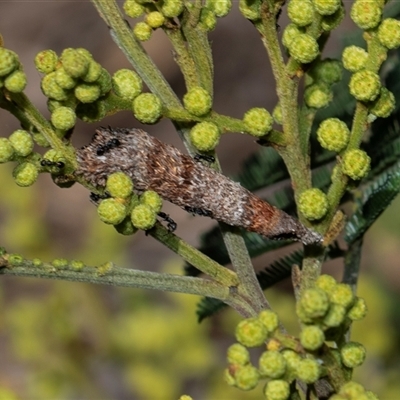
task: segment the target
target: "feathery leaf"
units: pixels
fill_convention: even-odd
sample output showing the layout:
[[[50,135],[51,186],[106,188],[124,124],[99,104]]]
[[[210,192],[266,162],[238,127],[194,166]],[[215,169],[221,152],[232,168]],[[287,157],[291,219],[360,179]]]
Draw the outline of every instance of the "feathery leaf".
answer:
[[[345,232],[345,239],[347,243],[352,243],[363,235],[384,210],[385,210],[398,194],[400,190],[400,162],[392,168],[382,173],[379,177],[364,188],[362,196],[358,203],[358,207],[346,225]]]

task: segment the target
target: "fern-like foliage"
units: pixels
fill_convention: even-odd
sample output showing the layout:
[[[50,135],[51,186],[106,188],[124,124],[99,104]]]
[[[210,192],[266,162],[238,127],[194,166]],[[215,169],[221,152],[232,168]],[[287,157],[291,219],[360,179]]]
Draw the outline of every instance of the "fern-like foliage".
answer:
[[[400,159],[400,139],[399,135],[400,129],[400,104],[397,103],[395,111],[387,118],[379,118],[372,124],[371,131],[371,136],[368,141],[363,147],[371,157],[371,171],[368,177],[369,180],[373,180],[386,169],[394,165]],[[385,85],[394,95],[396,99],[400,99],[400,50],[391,54],[387,63],[388,67],[385,76]]]
[[[300,267],[303,259],[303,249],[299,249],[273,262],[266,268],[262,270],[257,273],[257,278],[263,290],[264,290],[287,278],[291,275],[291,271],[294,265],[296,265]]]
[[[204,297],[198,302],[196,312],[197,318],[199,323],[203,321],[205,319],[211,316],[220,311],[226,307],[226,304],[220,300],[212,298],[206,297]]]
[[[242,170],[233,180],[241,182],[241,185],[251,191],[255,191],[272,185],[278,182],[288,179],[289,175],[286,167],[283,161],[277,152],[273,149],[269,147],[262,147],[258,152],[252,155],[244,162]]]
[[[399,193],[400,189],[400,163],[398,163],[392,168],[384,172],[377,178],[363,189],[361,198],[358,202],[357,208],[356,210],[346,225],[345,232],[345,240],[350,244],[361,238],[373,223],[389,205]]]
[[[372,125],[372,135],[368,143],[363,147],[371,157],[371,170],[368,179],[372,180],[386,169],[390,167],[400,159],[400,136],[399,138],[400,124],[400,115],[396,114],[386,119],[378,120]]]

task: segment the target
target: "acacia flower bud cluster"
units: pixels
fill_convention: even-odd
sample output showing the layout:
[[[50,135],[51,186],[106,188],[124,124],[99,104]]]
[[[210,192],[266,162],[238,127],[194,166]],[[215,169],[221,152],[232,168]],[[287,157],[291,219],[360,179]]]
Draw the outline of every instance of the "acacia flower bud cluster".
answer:
[[[153,124],[157,122],[162,116],[163,107],[161,101],[159,97],[151,93],[142,93],[135,97],[132,103],[132,110],[134,115],[137,120],[145,124]]]
[[[344,122],[337,118],[328,118],[321,123],[317,130],[317,138],[320,144],[324,149],[338,153],[346,148],[350,138],[350,130]]]
[[[360,180],[368,174],[370,167],[371,159],[365,151],[360,149],[350,149],[346,150],[350,137],[350,131],[346,124],[337,118],[328,118],[321,123],[317,130],[317,138],[320,144],[323,148],[337,153],[341,153],[341,161],[340,166],[343,173],[355,181]],[[392,93],[385,88],[381,88],[381,95],[371,106],[370,111],[376,115],[384,117],[389,115],[392,111],[394,106],[394,97]],[[301,211],[307,218],[312,220],[317,218],[316,204],[312,205],[311,194],[308,194],[309,190],[300,195]],[[320,209],[321,217],[325,215],[321,204]],[[320,199],[322,204],[324,200]]]
[[[44,50],[38,53],[35,58],[35,65],[38,71],[44,74],[41,83],[41,89],[48,98],[48,108],[52,114],[51,121],[54,127],[62,131],[67,131],[75,126],[77,116],[89,122],[103,118],[106,113],[106,108],[102,101],[103,97],[111,90],[111,78],[108,72],[97,62],[93,58],[90,52],[82,48],[68,48],[62,51],[60,58],[53,50]]]
[[[147,230],[151,229],[156,222],[158,213],[160,212],[162,205],[162,200],[156,192],[152,191],[145,191],[139,197],[134,191],[134,187],[131,178],[123,172],[116,172],[108,176],[106,183],[105,190],[106,198],[100,199],[97,210],[100,219],[107,224],[114,225],[117,231],[124,235],[130,235],[135,233],[138,229]]]
[[[15,161],[18,163],[13,172],[13,177],[17,185],[23,187],[31,186],[38,178],[40,167],[38,162],[40,157],[39,155],[33,152],[34,142],[31,134],[25,130],[19,129],[11,134],[8,138],[0,138],[0,163]]]
[[[306,81],[306,86],[304,94],[304,100],[307,106],[311,108],[320,109],[326,107],[331,101],[333,97],[332,88],[333,85],[341,80],[342,76],[342,66],[339,60],[328,58],[316,62],[311,69],[307,72]]]
[[[379,400],[376,394],[371,391],[367,390],[360,384],[354,381],[349,381],[344,384],[339,390],[337,394],[330,397],[329,399],[332,400]]]
[[[211,0],[206,2],[202,10],[200,17],[200,22],[204,30],[211,31],[216,28],[217,18],[225,17],[228,14],[232,7],[232,0]]]
[[[279,322],[276,313],[269,310],[264,310],[256,317],[243,320],[239,323],[236,329],[236,339],[239,341],[228,348],[227,355],[228,367],[225,371],[225,379],[227,383],[242,390],[252,390],[260,381],[265,381],[264,394],[266,399],[288,399],[291,393],[291,383],[298,378],[306,383],[315,383],[321,375],[321,369],[318,360],[309,355],[305,357],[293,349],[293,340],[288,341],[292,344],[287,347],[277,332]],[[258,367],[251,363],[248,347],[262,346],[266,344],[266,350],[262,352],[258,360]]]
[[[8,91],[12,93],[18,93],[22,92],[25,88],[27,83],[27,78],[22,68],[18,55],[14,52],[6,48],[0,46],[0,89],[3,87]]]
[[[138,18],[143,16],[143,20],[136,23],[133,29],[134,36],[140,41],[146,41],[150,39],[154,30],[161,28],[170,28],[174,18],[179,18],[182,14],[185,7],[189,8],[193,6],[190,3],[186,4],[181,0],[164,0],[156,10],[154,6],[151,2],[140,0],[126,0],[123,5],[124,12],[131,18]],[[214,30],[218,18],[226,16],[229,12],[232,6],[232,0],[210,0],[205,3],[201,10],[199,17],[199,24],[204,30],[209,31]]]
[[[217,145],[221,135],[221,128],[212,121],[202,121],[193,126],[190,132],[190,138],[194,146],[201,151],[212,151]],[[183,98],[183,104],[186,110],[196,118],[205,118],[209,117],[212,109],[212,97],[206,90],[198,86],[196,86],[189,89]],[[258,137],[264,136],[271,131],[273,124],[273,116],[264,108],[252,108],[245,113],[242,120],[243,126],[243,131],[251,135]]]
[[[112,87],[115,94],[120,97],[127,100],[134,100],[142,91],[143,83],[141,79],[137,73],[129,69],[121,69],[116,71],[112,77]]]
[[[328,200],[326,194],[317,188],[312,188],[302,192],[299,197],[298,204],[299,211],[305,216],[308,220],[313,221],[322,219],[326,214],[328,210]]]
[[[242,320],[236,327],[236,336],[237,342],[229,347],[227,351],[227,358],[228,366],[224,374],[227,383],[242,390],[250,390],[256,387],[260,382],[264,381],[264,395],[266,399],[289,399],[295,389],[293,382],[299,380],[307,384],[313,384],[319,379],[326,376],[327,370],[319,355],[320,348],[330,346],[329,341],[335,341],[343,332],[343,328],[347,328],[352,321],[362,319],[366,313],[366,306],[364,300],[354,295],[350,286],[336,282],[334,278],[328,275],[322,275],[317,279],[315,287],[305,290],[297,304],[296,312],[302,324],[299,339],[279,332],[278,328],[279,322],[276,313],[269,310],[262,310],[258,316]],[[350,342],[328,349],[338,357],[338,361],[347,368],[354,368],[362,364],[365,358],[365,349],[361,344],[354,342]],[[264,346],[265,350],[260,354],[257,365],[252,363],[249,348]],[[343,391],[347,390],[347,384],[343,386]]]
[[[218,145],[221,134],[219,127],[215,124],[211,122],[204,121],[197,124],[190,130],[190,139],[193,145],[200,151],[205,152],[213,150]]]
[[[7,253],[4,248],[0,248],[0,256],[7,260],[11,266],[20,266],[24,264],[32,264],[32,266],[39,269],[43,268],[49,270],[49,268],[60,270],[68,270],[72,271],[77,272],[83,271],[87,266],[82,261],[74,259],[70,260],[63,258],[54,258],[51,262],[47,263],[38,258],[26,259],[22,256],[18,254],[12,253]],[[113,262],[107,262],[95,267],[98,275],[104,275],[112,271],[113,266]]]
[[[349,177],[354,180],[360,180],[365,177],[369,173],[371,160],[365,151],[358,149],[353,149],[346,151],[343,155],[341,164],[342,172]]]
[[[131,0],[126,0],[123,5],[124,12],[131,18],[137,18],[145,15],[144,20],[136,23],[133,29],[133,32],[137,39],[141,41],[146,41],[151,38],[153,31],[161,27],[167,23],[169,18],[176,18],[183,12],[184,4],[182,0],[165,0],[160,7],[156,11],[150,3],[151,2]]]
[[[254,136],[259,137],[263,136],[267,134],[271,131],[273,124],[273,118],[271,114],[267,110],[263,108],[252,108],[245,113],[243,117],[243,123],[246,130],[249,134]]]
[[[303,324],[315,324],[321,327],[325,331],[338,327],[342,324],[354,320],[362,319],[366,313],[366,308],[364,300],[355,296],[352,291],[349,285],[338,283],[330,275],[321,275],[316,281],[315,287],[305,291],[297,304],[297,314]],[[332,336],[332,331],[328,334]]]
[[[341,63],[337,60],[329,59],[319,60],[320,52],[318,41],[320,35],[333,29],[341,22],[344,16],[344,6],[340,0],[320,1],[322,0],[290,0],[288,4],[288,15],[291,22],[288,24],[283,33],[282,42],[287,49],[291,57],[300,64],[309,64],[311,68],[307,68],[306,85],[304,96],[305,103],[308,107],[318,109],[326,107],[331,101],[333,97],[331,86],[341,80],[342,70]],[[316,31],[314,26],[317,20],[320,25],[320,29]]]
[[[200,151],[205,152],[213,150],[218,145],[221,134],[219,127],[214,122],[204,121],[194,125],[190,131],[190,139],[193,145]],[[206,117],[210,112],[212,108],[212,97],[206,90],[199,86],[195,86],[190,88],[183,98],[183,104],[185,109],[195,117]]]
[[[350,93],[359,101],[366,103],[369,107],[372,116],[372,120],[377,117],[388,117],[395,108],[395,99],[393,94],[381,85],[380,78],[376,71],[376,63],[380,63],[385,59],[387,50],[398,48],[400,45],[400,23],[397,19],[389,18],[383,19],[383,10],[384,2],[363,0],[356,0],[352,6],[350,15],[355,24],[362,29],[367,31],[370,36],[373,43],[373,49],[379,47],[380,57],[375,60],[370,60],[370,55],[368,51],[358,46],[352,45],[345,48],[342,55],[343,66],[352,73],[349,85]]]
[[[372,29],[377,27],[381,21],[382,17],[383,8],[383,4],[378,1],[361,0],[357,0],[353,3],[350,14],[351,18],[358,27],[364,30]]]
[[[349,85],[350,93],[359,101],[366,103],[369,107],[369,111],[373,116],[385,118],[391,114],[395,107],[395,97],[389,90],[381,85],[380,78],[378,74],[367,69],[363,69],[364,58],[368,58],[368,55],[364,56],[361,50],[355,46],[351,46],[346,48],[343,54],[343,63],[347,69],[354,72],[350,79]]]
[[[291,22],[285,29],[282,41],[284,45],[288,50],[291,57],[302,64],[308,64],[315,60],[320,54],[319,46],[317,41],[318,37],[315,33],[308,29],[316,19],[316,15],[320,15],[320,23],[322,28],[318,34],[319,35],[326,31],[330,31],[340,23],[344,15],[344,9],[341,0],[322,1],[318,0],[290,0],[288,4],[288,15]]]
[[[306,290],[296,305],[296,312],[303,326],[300,336],[300,342],[306,351],[316,351],[324,344],[326,340],[330,341],[335,340],[346,330],[352,321],[360,320],[365,317],[367,310],[365,302],[363,299],[354,295],[350,286],[346,284],[336,282],[333,277],[326,275],[321,275],[316,281],[315,287]],[[361,344],[353,342],[338,346],[342,364],[349,368],[354,368],[362,364],[365,358],[365,349]]]

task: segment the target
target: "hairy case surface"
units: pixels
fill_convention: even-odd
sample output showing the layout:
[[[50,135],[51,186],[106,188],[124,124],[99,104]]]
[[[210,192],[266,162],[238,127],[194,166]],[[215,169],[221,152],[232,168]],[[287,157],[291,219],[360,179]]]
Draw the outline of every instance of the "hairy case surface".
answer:
[[[239,226],[272,239],[290,238],[300,240],[305,244],[317,243],[322,240],[321,236],[305,227],[298,221],[254,195],[242,186],[180,151],[171,145],[165,144],[140,129],[110,129],[102,128],[97,130],[90,144],[76,152],[79,165],[76,175],[82,177],[96,187],[105,187],[107,178],[110,174],[120,171],[130,176],[138,193],[148,190],[156,191],[162,198],[187,210],[200,210],[202,214],[234,226]]]

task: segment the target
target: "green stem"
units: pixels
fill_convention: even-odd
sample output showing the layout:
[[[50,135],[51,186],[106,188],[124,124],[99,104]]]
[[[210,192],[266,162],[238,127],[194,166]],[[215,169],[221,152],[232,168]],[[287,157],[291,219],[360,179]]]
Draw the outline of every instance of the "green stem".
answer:
[[[230,304],[233,308],[246,317],[257,315],[263,308],[271,308],[268,303],[258,282],[251,259],[243,238],[237,228],[228,225],[219,221],[219,225],[227,251],[233,267],[236,272],[236,276],[240,283],[236,289],[236,294],[244,303],[247,308],[246,310],[237,307],[243,307],[243,302],[239,302],[239,304]],[[212,167],[217,171],[222,173],[218,158],[216,157]]]
[[[364,36],[363,36],[366,41],[368,54],[369,56],[367,61],[365,67],[366,68],[374,72],[379,73],[380,68],[382,64],[387,58],[387,50],[380,42],[377,35],[377,29],[376,29],[369,32],[365,32]]]
[[[213,62],[212,55],[207,33],[199,24],[200,13],[203,6],[202,1],[196,0],[195,4],[193,4],[190,10],[186,9],[184,10],[184,14],[182,20],[182,25],[181,29],[188,44],[188,50],[190,55],[193,60],[197,70],[197,78],[203,88],[207,90],[210,95],[213,96]]]
[[[321,352],[320,356],[323,361],[326,368],[329,381],[336,393],[339,392],[340,388],[345,384],[347,380],[345,375],[344,368],[333,354],[332,349],[325,345],[324,345]]]
[[[299,194],[312,186],[311,177],[310,161],[308,143],[308,132],[300,132],[299,127],[298,100],[298,76],[290,76],[290,72],[286,68],[279,43],[274,14],[270,11],[270,5],[265,1],[261,8],[261,22],[255,24],[261,35],[263,43],[268,53],[276,83],[276,88],[282,112],[283,126],[283,131],[290,139],[286,147],[277,148],[287,167],[292,183],[296,201]],[[310,249],[305,248],[305,256],[303,262],[300,286],[300,293],[307,287],[311,286],[321,270],[321,266],[323,258],[323,249],[311,247]],[[307,221],[300,215],[301,222],[308,224]]]
[[[214,111],[212,111],[210,115],[207,117],[207,121],[214,122],[220,128],[223,133],[226,132],[232,132],[245,133],[246,130],[243,121],[239,119],[219,114]]]
[[[321,246],[306,246],[304,252],[304,257],[302,265],[302,271],[301,275],[299,296],[301,297],[304,291],[314,286],[314,283],[321,273],[322,265],[325,255],[325,249]]]
[[[303,139],[301,144],[302,148],[302,153],[306,153],[310,145],[310,137],[315,116],[318,110],[309,108],[304,104],[299,111],[299,130],[301,138]]]
[[[253,308],[253,316],[257,315],[261,310],[267,308],[271,309],[258,282],[250,257],[243,238],[240,234],[237,228],[221,223],[220,226],[222,232],[223,238],[234,269],[240,282],[239,291],[245,295],[248,299]]]
[[[32,126],[30,121],[28,119],[23,111],[17,107],[15,103],[11,102],[9,98],[5,97],[3,92],[1,90],[0,92],[0,108],[1,108],[8,111],[9,112],[13,115],[14,115],[17,120],[20,121],[22,127],[27,130],[30,130],[31,126]]]
[[[157,223],[149,232],[149,234],[180,256],[186,261],[191,264],[204,273],[208,275],[221,284],[228,287],[237,286],[239,282],[237,275],[232,271],[222,266],[211,259],[207,256],[196,249],[171,232],[159,223]]]
[[[231,292],[229,298],[223,301],[235,310],[244,318],[254,317],[257,313],[255,310],[254,305],[250,303],[247,297],[240,294],[235,288],[231,288]]]
[[[118,6],[114,0],[105,1],[103,0],[91,0],[94,4],[99,13],[106,23],[111,29],[111,36],[149,88],[155,94],[159,96],[164,105],[166,110],[167,115],[169,110],[173,110],[177,114],[179,110],[185,121],[188,114],[166,80],[138,41],[137,41],[122,15]],[[187,139],[186,130],[175,123],[179,134],[190,154],[195,154],[193,147]]]
[[[367,122],[368,112],[368,108],[365,104],[361,102],[357,102],[353,119],[351,134],[349,142],[346,150],[359,149],[364,134],[367,130],[370,124]]]
[[[168,108],[183,108],[178,98],[153,62],[136,39],[126,23],[115,0],[91,0],[94,4],[99,13],[111,30],[111,36],[149,88],[155,95],[159,96],[164,105]]]
[[[24,93],[10,93],[10,99],[15,105],[19,111],[17,112],[23,116],[22,120],[26,120],[38,130],[55,150],[61,152],[72,168],[77,168],[77,163],[73,147],[64,143],[60,137],[59,138],[51,125],[35,107]]]
[[[132,109],[132,101],[130,100],[123,99],[116,95],[111,91],[107,96],[104,103],[105,103],[106,109],[106,116],[110,116],[115,114],[121,111],[130,110]]]
[[[175,122],[180,123],[189,123],[194,124],[194,122],[198,122],[202,121],[202,118],[194,116],[187,111],[183,108],[168,108],[170,109],[166,109],[163,113],[163,116]]]
[[[21,276],[37,278],[53,279],[109,285],[125,287],[132,287],[182,293],[192,294],[211,297],[224,301],[229,298],[229,288],[209,279],[183,276],[172,274],[136,270],[118,267],[113,265],[105,271],[101,273],[101,267],[97,268],[93,267],[85,267],[79,271],[72,269],[59,269],[48,263],[44,263],[39,267],[29,260],[25,260],[18,265],[13,265],[7,261],[7,255],[0,258],[0,274],[6,275]]]
[[[261,15],[262,17],[261,22],[254,23],[261,35],[262,41],[270,59],[272,69],[276,83],[276,88],[282,112],[283,126],[283,132],[290,137],[290,141],[286,147],[280,153],[288,169],[292,182],[296,197],[301,192],[311,187],[311,172],[309,166],[309,155],[304,149],[306,147],[301,145],[302,141],[299,130],[298,102],[298,79],[290,77],[287,73],[286,68],[279,43],[276,27],[276,23],[274,14],[270,12],[269,6],[266,2],[262,4]]]
[[[332,182],[327,194],[329,209],[327,214],[323,221],[318,227],[318,231],[323,233],[328,229],[335,215],[336,211],[345,192],[349,181],[349,178],[338,168],[335,174],[332,175]],[[363,103],[357,101],[353,121],[350,139],[346,150],[358,149],[362,140],[363,136],[369,125],[367,121],[368,109]]]
[[[218,299],[229,305],[246,318],[254,315],[254,309],[244,296],[240,295],[235,287],[229,287],[209,279],[148,271],[143,271],[118,267],[111,263],[107,263],[97,267],[92,267],[83,265],[78,269],[71,263],[65,265],[61,268],[56,268],[53,264],[47,263],[39,263],[20,258],[17,263],[9,261],[10,256],[1,249],[3,254],[0,257],[0,275],[19,276],[43,279],[53,279],[96,284],[101,284],[122,287],[131,287],[197,295]]]
[[[200,86],[201,84],[197,75],[196,66],[192,57],[188,50],[183,36],[181,30],[174,28],[165,28],[164,31],[166,33],[172,44],[176,53],[174,56],[175,61],[176,61],[180,68],[185,80],[186,88],[188,89],[194,86]]]

